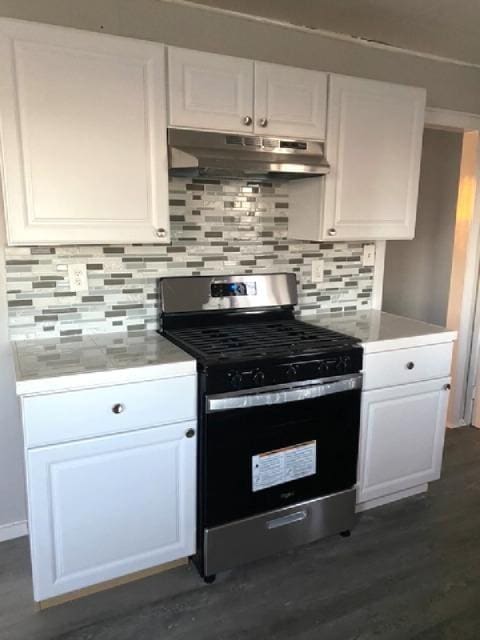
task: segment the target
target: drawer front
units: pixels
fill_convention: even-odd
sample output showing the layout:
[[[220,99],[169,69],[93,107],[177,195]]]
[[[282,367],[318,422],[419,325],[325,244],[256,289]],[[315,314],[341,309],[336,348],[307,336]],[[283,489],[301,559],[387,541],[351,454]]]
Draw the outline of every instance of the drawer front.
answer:
[[[380,388],[450,376],[453,342],[404,349],[376,353],[366,354],[364,360],[364,381],[363,386],[364,390]]]
[[[130,430],[195,419],[196,413],[197,382],[195,376],[184,376],[168,379],[98,388],[25,397],[22,403],[23,420],[26,446],[29,448]]]

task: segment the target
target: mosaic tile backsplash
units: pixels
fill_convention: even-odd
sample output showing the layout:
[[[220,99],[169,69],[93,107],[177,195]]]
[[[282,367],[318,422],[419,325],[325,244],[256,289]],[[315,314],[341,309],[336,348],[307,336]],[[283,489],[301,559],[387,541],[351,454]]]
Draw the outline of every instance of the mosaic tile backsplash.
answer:
[[[319,243],[287,240],[289,216],[302,215],[301,210],[289,210],[288,183],[253,183],[235,180],[226,181],[174,178],[170,184],[171,245],[83,246],[6,248],[9,321],[11,338],[15,340],[117,331],[155,329],[157,325],[156,280],[162,276],[292,271],[297,275],[299,297],[298,314],[311,314],[328,310],[336,311],[370,308],[374,268],[362,266],[363,243]],[[66,264],[81,262],[87,265],[89,292],[76,292],[70,288]],[[324,259],[324,282],[312,283],[311,264],[314,259]]]

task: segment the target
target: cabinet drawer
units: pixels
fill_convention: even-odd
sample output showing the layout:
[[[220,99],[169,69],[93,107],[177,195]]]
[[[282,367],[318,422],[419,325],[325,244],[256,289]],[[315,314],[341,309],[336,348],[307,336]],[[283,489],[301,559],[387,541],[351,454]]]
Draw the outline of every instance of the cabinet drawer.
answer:
[[[451,365],[453,342],[368,354],[364,357],[364,381],[363,386],[364,390],[380,388],[410,383],[449,376]]]
[[[67,392],[25,397],[22,403],[25,443],[28,448],[114,433],[140,428],[193,419],[196,417],[196,376],[183,376],[170,379]]]

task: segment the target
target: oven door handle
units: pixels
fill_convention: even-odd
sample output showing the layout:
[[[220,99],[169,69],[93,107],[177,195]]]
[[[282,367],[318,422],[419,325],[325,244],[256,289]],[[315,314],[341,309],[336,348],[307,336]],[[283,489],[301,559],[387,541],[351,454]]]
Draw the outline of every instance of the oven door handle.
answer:
[[[268,406],[318,398],[337,393],[361,389],[362,383],[362,374],[356,374],[337,378],[331,382],[327,381],[321,384],[316,384],[307,386],[289,387],[283,387],[277,390],[271,390],[267,392],[261,392],[241,394],[227,396],[207,397],[207,412],[210,413],[221,411],[237,409],[244,409],[253,407]]]

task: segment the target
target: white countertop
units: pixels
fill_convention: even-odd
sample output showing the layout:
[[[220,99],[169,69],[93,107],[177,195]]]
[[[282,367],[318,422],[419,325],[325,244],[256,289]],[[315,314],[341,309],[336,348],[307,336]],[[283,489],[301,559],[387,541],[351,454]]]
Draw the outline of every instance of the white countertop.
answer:
[[[458,333],[442,327],[406,317],[394,315],[377,310],[363,310],[358,312],[328,313],[302,317],[301,320],[317,326],[321,326],[355,337],[361,341],[365,353],[377,352],[454,341]]]
[[[130,334],[122,333],[99,334],[16,342],[12,343],[15,361],[18,395],[32,394],[145,381],[187,375],[193,375],[197,372],[195,359],[154,331]],[[354,337],[360,340],[366,353],[378,352],[454,341],[457,336],[456,332],[431,324],[374,310],[366,310],[349,313],[326,313],[314,316],[305,316],[301,318],[304,322],[328,328]]]
[[[18,395],[49,392],[143,381],[196,374],[196,360],[154,331],[136,333],[116,333],[12,342],[16,371],[16,387]]]

